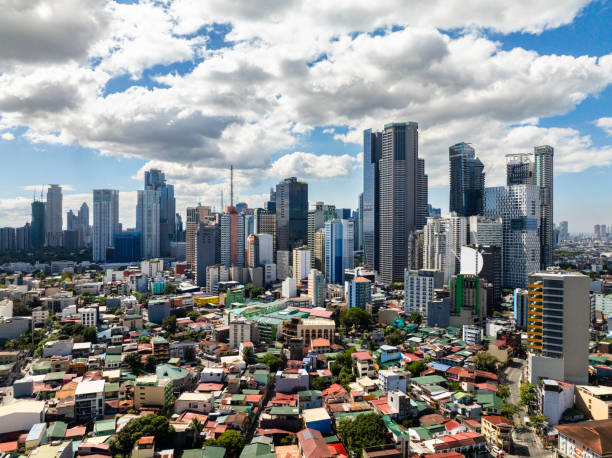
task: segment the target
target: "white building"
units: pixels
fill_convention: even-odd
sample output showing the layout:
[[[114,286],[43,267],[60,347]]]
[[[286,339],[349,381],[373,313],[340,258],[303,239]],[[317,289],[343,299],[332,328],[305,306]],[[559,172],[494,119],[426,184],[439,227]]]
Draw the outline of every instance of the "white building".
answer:
[[[42,325],[49,316],[49,310],[46,309],[41,307],[37,307],[32,310],[32,316],[34,325]]]
[[[272,264],[274,262],[273,255],[274,238],[272,234],[267,234],[261,233],[257,235],[259,246],[259,261],[260,265]]]
[[[85,326],[90,326],[97,327],[98,312],[97,308],[91,307],[87,307],[82,309],[81,310],[81,323]]]
[[[463,335],[462,340],[464,341],[469,345],[482,345],[483,331],[479,326],[469,325],[463,325]]]
[[[213,393],[187,392],[183,392],[175,402],[175,413],[180,414],[186,410],[201,413],[208,414],[212,409]]]
[[[105,380],[97,380],[95,381],[82,381],[78,383],[75,392],[75,417],[80,420],[91,419],[104,416],[104,404],[105,400],[104,391]]]
[[[143,274],[150,278],[155,278],[162,274],[163,274],[164,266],[163,259],[148,259],[140,262],[140,267],[142,274]]]
[[[291,298],[296,297],[297,291],[297,287],[295,278],[289,277],[287,277],[282,283],[282,297],[287,298]]]
[[[22,400],[0,406],[0,434],[24,431],[29,431],[33,425],[38,424],[45,421],[45,401]]]
[[[443,283],[443,273],[441,272],[429,269],[413,270],[405,269],[404,276],[404,281],[405,311],[408,315],[414,312],[418,313],[425,317],[427,316],[427,305],[429,301],[433,300],[434,290],[436,287],[436,283]]]
[[[113,247],[113,234],[120,231],[119,218],[119,191],[108,189],[93,190],[93,261],[106,261],[106,247]]]
[[[379,370],[378,375],[378,383],[379,389],[386,394],[390,391],[400,391],[407,394],[407,378],[405,372],[401,370],[397,369],[390,369],[388,370]]]
[[[242,342],[250,342],[257,343],[259,340],[258,328],[256,322],[242,318],[237,318],[229,323],[229,345],[233,348],[238,348]]]
[[[447,221],[441,218],[429,217],[424,228],[423,249],[423,267],[426,269],[437,270],[443,272],[446,270],[446,253]]]
[[[291,276],[290,262],[290,251],[282,250],[277,250],[277,279],[283,279]]]
[[[293,278],[298,282],[307,278],[311,267],[311,255],[310,251],[307,246],[302,247],[294,249],[293,252]]]
[[[224,282],[229,281],[230,275],[229,269],[225,265],[206,266],[206,292],[209,294],[214,295],[218,294],[218,282]]]
[[[137,198],[136,221],[136,228],[141,236],[141,256],[146,259],[155,258],[160,257],[160,192],[152,189],[138,190]]]
[[[47,341],[43,346],[43,357],[46,358],[54,356],[68,356],[72,354],[73,346],[72,340],[56,340],[52,341]]]
[[[572,384],[550,379],[544,379],[536,385],[536,396],[540,413],[547,417],[549,425],[553,426],[559,424],[563,414],[568,409],[574,407],[574,385]]]
[[[321,272],[315,269],[311,269],[308,278],[308,296],[310,299],[313,307],[325,307],[326,285],[325,278]]]
[[[272,263],[268,263],[263,266],[264,268],[264,285],[268,285],[277,281],[277,273],[276,264]]]

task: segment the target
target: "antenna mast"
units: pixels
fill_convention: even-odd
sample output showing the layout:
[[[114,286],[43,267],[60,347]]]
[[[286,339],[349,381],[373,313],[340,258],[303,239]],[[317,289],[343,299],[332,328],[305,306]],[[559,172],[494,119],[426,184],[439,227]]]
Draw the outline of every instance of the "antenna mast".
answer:
[[[230,165],[230,205],[233,206],[234,198],[233,178],[233,165]]]

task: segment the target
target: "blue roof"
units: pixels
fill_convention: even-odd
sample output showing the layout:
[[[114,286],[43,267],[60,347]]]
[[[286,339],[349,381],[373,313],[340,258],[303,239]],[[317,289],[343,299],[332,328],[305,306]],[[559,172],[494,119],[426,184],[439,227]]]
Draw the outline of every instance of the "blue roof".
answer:
[[[46,423],[41,423],[37,424],[34,424],[30,430],[26,439],[26,441],[36,440],[40,438],[43,432],[46,427]]]
[[[435,362],[432,362],[426,365],[437,371],[440,371],[445,372],[452,366],[444,364]]]

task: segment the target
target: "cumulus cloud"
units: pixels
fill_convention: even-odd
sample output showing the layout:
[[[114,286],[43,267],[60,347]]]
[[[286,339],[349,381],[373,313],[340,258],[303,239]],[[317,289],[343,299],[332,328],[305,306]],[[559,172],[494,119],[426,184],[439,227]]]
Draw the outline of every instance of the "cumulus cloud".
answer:
[[[5,132],[1,134],[0,133],[0,138],[1,138],[6,141],[9,141],[14,140],[15,136],[11,133],[9,132]]]
[[[595,124],[606,132],[607,132],[608,135],[612,135],[612,117],[603,117],[595,121]]]
[[[361,163],[361,158],[346,154],[339,156],[324,154],[319,155],[305,152],[293,152],[295,153],[286,154],[274,161],[268,173],[274,177],[281,178],[289,176],[297,176],[308,179],[326,179],[344,177],[349,177],[352,173],[353,169]]]

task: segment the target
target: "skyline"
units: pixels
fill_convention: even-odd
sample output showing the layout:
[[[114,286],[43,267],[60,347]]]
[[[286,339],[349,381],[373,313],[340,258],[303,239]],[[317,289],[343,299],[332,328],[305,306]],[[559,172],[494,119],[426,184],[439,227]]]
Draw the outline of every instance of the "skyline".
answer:
[[[362,184],[362,129],[380,130],[387,122],[416,121],[420,128],[419,156],[424,158],[429,179],[430,204],[448,210],[448,147],[462,141],[471,143],[485,166],[486,186],[503,185],[505,153],[529,153],[535,145],[549,144],[555,148],[555,224],[567,219],[571,233],[592,232],[594,224],[606,224],[611,207],[603,192],[612,173],[610,103],[612,99],[612,32],[604,25],[612,20],[610,5],[602,2],[569,1],[553,9],[545,1],[513,6],[496,5],[490,13],[471,14],[470,22],[451,4],[437,15],[425,10],[410,20],[399,14],[391,19],[384,4],[364,16],[367,6],[337,7],[345,22],[315,24],[325,8],[315,3],[309,12],[296,3],[275,13],[240,14],[185,2],[98,5],[93,2],[67,24],[81,31],[83,24],[95,24],[77,47],[57,32],[60,19],[65,20],[72,1],[66,0],[34,13],[16,1],[7,14],[31,14],[24,30],[5,29],[6,39],[12,39],[22,53],[12,56],[0,55],[0,155],[14,166],[1,171],[0,226],[19,226],[29,219],[33,184],[64,183],[73,189],[64,191],[64,210],[77,209],[84,200],[92,207],[92,189],[120,189],[120,221],[127,227],[135,227],[136,195],[147,168],[159,167],[176,187],[177,209],[185,217],[185,208],[199,202],[220,208],[220,189],[229,195],[229,163],[235,166],[236,199],[261,207],[270,187],[289,176],[299,176],[310,183],[310,203],[320,200],[355,209]],[[28,25],[37,26],[59,46],[56,55],[44,55],[27,47]],[[298,26],[295,41],[288,46],[282,39],[299,12],[312,32],[308,35]],[[159,25],[155,31],[134,31],[128,26],[142,16]],[[158,50],[146,45],[153,40],[164,40]],[[135,116],[147,121],[140,124],[132,121]]]

